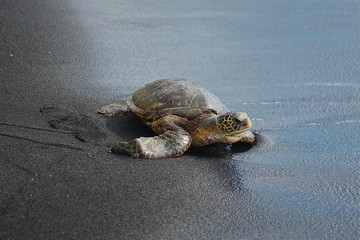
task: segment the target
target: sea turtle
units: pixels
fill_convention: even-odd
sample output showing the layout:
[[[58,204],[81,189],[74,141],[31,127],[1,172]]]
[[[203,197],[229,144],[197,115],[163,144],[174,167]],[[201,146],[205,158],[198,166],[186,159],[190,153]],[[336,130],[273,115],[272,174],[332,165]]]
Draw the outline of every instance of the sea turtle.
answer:
[[[157,159],[181,156],[190,146],[202,146],[218,142],[227,143],[243,142],[250,143],[255,143],[255,136],[249,130],[253,124],[245,112],[230,112],[228,108],[223,104],[219,98],[209,91],[188,80],[182,79],[161,79],[148,84],[123,100],[122,101],[101,107],[98,112],[109,117],[113,116],[136,115],[159,136],[151,137],[142,137],[129,141],[117,143],[111,150],[115,153],[126,153],[136,158]]]

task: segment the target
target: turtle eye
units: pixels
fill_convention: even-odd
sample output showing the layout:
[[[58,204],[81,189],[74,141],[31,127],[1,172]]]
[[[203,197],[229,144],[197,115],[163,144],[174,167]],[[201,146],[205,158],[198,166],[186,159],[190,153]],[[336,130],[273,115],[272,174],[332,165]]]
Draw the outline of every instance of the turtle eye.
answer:
[[[233,121],[238,124],[242,123],[241,122],[239,119],[235,118],[234,117]]]
[[[248,125],[248,120],[247,119],[241,120],[240,120],[236,118],[234,119],[234,123],[240,126],[244,127]]]
[[[233,120],[235,124],[241,125],[243,121],[240,120],[236,118],[233,119]]]

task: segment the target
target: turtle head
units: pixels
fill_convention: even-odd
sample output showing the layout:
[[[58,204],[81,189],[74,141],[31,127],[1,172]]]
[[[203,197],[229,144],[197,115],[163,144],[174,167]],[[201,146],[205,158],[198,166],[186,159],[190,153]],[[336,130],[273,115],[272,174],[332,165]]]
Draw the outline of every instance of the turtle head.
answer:
[[[251,127],[252,126],[252,122],[249,116],[244,112],[229,112],[225,114],[218,117],[218,126],[221,131],[224,135],[225,141],[229,143],[233,143],[239,141],[246,133]]]

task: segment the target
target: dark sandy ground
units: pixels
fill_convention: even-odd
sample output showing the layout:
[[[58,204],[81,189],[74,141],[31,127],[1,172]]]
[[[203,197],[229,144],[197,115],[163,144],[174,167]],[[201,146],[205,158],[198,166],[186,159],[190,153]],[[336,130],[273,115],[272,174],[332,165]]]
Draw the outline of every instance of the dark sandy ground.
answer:
[[[109,1],[2,0],[0,10],[0,77],[1,81],[0,164],[0,239],[358,239],[360,210],[359,168],[360,46],[360,4],[355,1],[157,1]],[[150,81],[169,77],[180,77],[194,80],[217,94],[232,110],[245,111],[254,119],[254,129],[260,133],[258,145],[244,152],[238,145],[231,150],[219,145],[203,149],[193,149],[182,157],[156,161],[138,160],[108,153],[114,142],[153,134],[133,117],[105,119],[95,113],[97,108],[125,96]]]

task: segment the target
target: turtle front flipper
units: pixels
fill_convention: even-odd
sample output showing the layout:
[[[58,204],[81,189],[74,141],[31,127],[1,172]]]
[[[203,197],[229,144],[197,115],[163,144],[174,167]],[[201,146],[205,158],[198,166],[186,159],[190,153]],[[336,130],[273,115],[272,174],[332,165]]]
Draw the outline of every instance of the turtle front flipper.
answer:
[[[152,159],[152,160],[172,157],[176,157],[181,155],[190,147],[191,143],[191,138],[189,133],[182,129],[177,129],[175,130],[169,130],[162,134],[158,136],[152,137],[140,137],[128,142],[120,142],[113,147],[112,150],[113,153],[125,153],[137,158]]]
[[[121,102],[114,103],[101,107],[97,112],[104,115],[108,117],[118,116],[122,116],[131,114],[131,111],[129,107],[125,101],[121,101]]]
[[[250,131],[247,131],[245,135],[241,138],[239,142],[253,144],[257,141],[256,140],[255,135]]]

